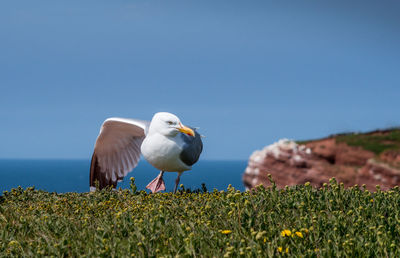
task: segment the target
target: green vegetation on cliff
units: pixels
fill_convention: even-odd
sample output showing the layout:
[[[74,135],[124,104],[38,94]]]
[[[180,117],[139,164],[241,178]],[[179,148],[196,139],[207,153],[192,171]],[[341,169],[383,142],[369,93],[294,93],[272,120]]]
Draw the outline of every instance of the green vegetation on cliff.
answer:
[[[327,137],[330,138],[334,138],[338,142],[343,142],[350,146],[360,147],[364,149],[372,152],[378,155],[387,150],[400,150],[400,128],[395,128],[393,129],[379,130],[371,132],[363,133],[345,133],[337,134]],[[296,141],[296,143],[301,144],[306,144],[311,142],[321,140],[317,139],[315,140],[308,140]]]
[[[336,138],[337,142],[344,142],[350,146],[357,146],[362,148],[373,152],[378,155],[379,154],[386,150],[396,150],[400,149],[400,129],[395,129],[391,130],[382,132],[378,131],[374,133],[368,133],[364,134],[360,133],[345,134],[339,135]]]
[[[259,187],[254,191],[241,192],[231,188],[225,191],[189,193],[182,191],[176,194],[168,193],[148,194],[144,192],[136,192],[134,185],[131,190],[110,191],[106,190],[90,193],[74,193],[60,194],[20,188],[4,193],[0,202],[0,256],[98,256],[102,257],[131,256],[147,257],[152,256],[222,256],[247,257],[287,255],[315,257],[319,256],[400,257],[400,190],[396,188],[387,192],[378,191],[373,193],[358,187],[346,189],[331,179],[331,183],[320,189],[312,188],[309,184],[278,190],[274,186],[267,188]]]

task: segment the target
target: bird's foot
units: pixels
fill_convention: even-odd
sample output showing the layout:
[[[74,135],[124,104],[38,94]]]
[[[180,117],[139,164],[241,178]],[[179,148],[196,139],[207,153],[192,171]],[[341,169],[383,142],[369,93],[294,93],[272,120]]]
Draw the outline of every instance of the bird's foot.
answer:
[[[163,177],[161,174],[158,176],[149,183],[146,187],[148,189],[152,191],[152,193],[154,193],[165,190],[165,184],[163,178]]]

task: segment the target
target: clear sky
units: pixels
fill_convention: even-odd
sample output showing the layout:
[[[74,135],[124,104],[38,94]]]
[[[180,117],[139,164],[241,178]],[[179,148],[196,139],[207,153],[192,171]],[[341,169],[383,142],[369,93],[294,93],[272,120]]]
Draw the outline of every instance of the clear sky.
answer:
[[[115,116],[150,119],[156,111],[168,111],[178,115],[183,123],[201,128],[201,133],[206,135],[203,159],[247,159],[252,152],[281,138],[308,139],[345,131],[361,131],[400,125],[400,1],[232,1],[190,1],[137,1],[129,0],[55,1],[8,0],[0,2],[0,158],[90,158],[100,125],[106,117]]]

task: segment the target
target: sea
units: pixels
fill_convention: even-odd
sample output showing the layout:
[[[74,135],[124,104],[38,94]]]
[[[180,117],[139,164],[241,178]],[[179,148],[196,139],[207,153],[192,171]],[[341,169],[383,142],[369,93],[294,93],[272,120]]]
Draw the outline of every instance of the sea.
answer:
[[[34,160],[0,159],[0,196],[3,191],[8,191],[19,186],[25,188],[34,186],[36,189],[59,193],[74,192],[89,192],[89,178],[90,160]],[[241,179],[247,165],[247,161],[200,161],[194,165],[192,170],[184,172],[181,177],[180,184],[183,184],[185,188],[189,188],[192,190],[201,189],[202,183],[205,184],[208,191],[219,190],[226,190],[230,183],[235,189],[243,191],[244,187]],[[144,187],[160,173],[145,160],[141,160],[136,168],[126,176],[124,180],[118,184],[117,188],[129,189],[130,177],[134,177],[138,190],[148,190]],[[163,174],[167,191],[172,191],[174,186],[177,173],[171,172],[167,172]]]

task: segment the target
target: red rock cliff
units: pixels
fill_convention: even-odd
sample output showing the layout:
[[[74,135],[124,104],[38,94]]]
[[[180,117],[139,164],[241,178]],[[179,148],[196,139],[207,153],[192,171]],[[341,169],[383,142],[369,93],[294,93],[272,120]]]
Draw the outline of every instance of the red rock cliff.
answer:
[[[267,146],[262,150],[255,151],[251,156],[243,177],[243,181],[247,190],[261,184],[270,185],[266,175],[271,174],[278,187],[289,185],[303,184],[308,182],[317,187],[321,186],[332,177],[348,186],[365,184],[368,190],[374,190],[376,185],[380,185],[381,189],[385,190],[400,184],[400,129],[377,131],[364,134],[355,134],[337,135],[323,139],[310,141],[299,144],[291,140],[283,139],[271,145]]]

